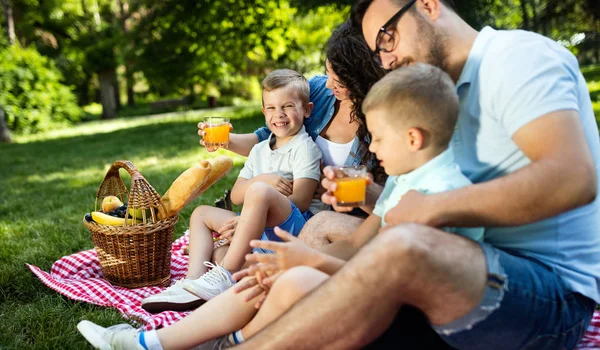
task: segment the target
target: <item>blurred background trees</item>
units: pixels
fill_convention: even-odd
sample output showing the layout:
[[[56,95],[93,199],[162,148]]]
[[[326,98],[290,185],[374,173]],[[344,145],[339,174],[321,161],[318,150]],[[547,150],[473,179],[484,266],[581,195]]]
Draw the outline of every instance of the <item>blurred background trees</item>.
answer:
[[[216,105],[236,104],[258,99],[260,95],[258,83],[265,73],[274,68],[287,67],[304,72],[308,76],[324,72],[324,46],[333,29],[349,16],[352,0],[17,0],[0,0],[0,107],[5,111],[5,125],[14,133],[30,133],[82,120],[151,113],[184,108],[198,108]],[[489,24],[495,28],[532,30],[553,38],[574,52],[582,64],[600,63],[600,2],[596,0],[455,0],[458,12],[477,29]]]

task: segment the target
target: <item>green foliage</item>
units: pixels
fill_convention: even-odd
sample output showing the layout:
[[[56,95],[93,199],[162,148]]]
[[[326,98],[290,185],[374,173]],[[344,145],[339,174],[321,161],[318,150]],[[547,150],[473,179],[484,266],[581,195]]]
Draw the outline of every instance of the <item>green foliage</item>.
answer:
[[[53,63],[41,55],[33,48],[23,48],[18,45],[13,45],[0,51],[0,105],[5,110],[9,129],[17,133],[28,133],[52,128],[67,123],[78,121],[81,116],[81,110],[77,105],[71,89],[61,83],[62,76]]]

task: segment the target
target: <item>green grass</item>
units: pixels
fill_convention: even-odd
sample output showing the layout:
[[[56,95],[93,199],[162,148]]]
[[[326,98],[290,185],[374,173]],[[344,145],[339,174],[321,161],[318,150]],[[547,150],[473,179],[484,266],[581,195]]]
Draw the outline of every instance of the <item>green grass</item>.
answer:
[[[87,344],[76,330],[76,323],[85,318],[107,326],[124,321],[117,311],[70,300],[44,286],[23,264],[30,263],[48,271],[54,261],[63,256],[93,248],[89,233],[80,222],[84,214],[93,210],[96,190],[113,161],[119,159],[130,159],[161,195],[180,173],[199,160],[223,154],[233,155],[235,167],[226,178],[215,185],[182,212],[175,233],[177,239],[187,227],[193,207],[202,204],[210,204],[227,189],[231,187],[245,159],[225,151],[208,153],[199,145],[196,124],[205,113],[229,114],[237,132],[250,132],[265,122],[258,108],[227,108],[215,111],[193,112],[85,123],[75,127],[27,137],[17,137],[15,144],[0,146],[0,349],[26,349],[87,348]],[[122,178],[129,185],[128,175],[122,170]]]

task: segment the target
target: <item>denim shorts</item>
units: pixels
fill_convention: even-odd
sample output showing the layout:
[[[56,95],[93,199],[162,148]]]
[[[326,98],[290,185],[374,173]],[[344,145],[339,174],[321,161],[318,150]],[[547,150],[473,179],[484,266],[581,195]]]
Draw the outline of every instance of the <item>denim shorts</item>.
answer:
[[[581,339],[589,324],[596,305],[594,301],[578,293],[571,291],[563,280],[551,269],[537,260],[495,248],[487,243],[480,243],[486,258],[488,273],[488,280],[483,299],[479,305],[467,315],[447,325],[432,327],[452,347],[460,349],[484,349],[488,350],[499,349],[573,349]]]
[[[291,214],[280,224],[276,226],[290,233],[294,236],[297,237],[308,219],[313,216],[311,212],[307,211],[303,213],[290,201],[291,207]],[[273,227],[265,228],[265,230],[261,236],[260,240],[267,241],[276,241],[280,242],[282,241],[274,232]],[[272,251],[260,248],[255,248],[251,251],[259,253],[272,253]]]

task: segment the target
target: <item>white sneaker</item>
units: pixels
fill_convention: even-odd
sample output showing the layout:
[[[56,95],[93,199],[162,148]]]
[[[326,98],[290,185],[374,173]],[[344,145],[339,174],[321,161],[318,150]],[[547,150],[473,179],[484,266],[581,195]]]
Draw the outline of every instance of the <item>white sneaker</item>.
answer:
[[[185,311],[194,309],[200,306],[205,301],[183,289],[184,279],[177,280],[177,282],[160,293],[146,298],[141,303],[142,308],[151,313],[157,313],[169,310],[170,311]]]
[[[113,349],[118,350],[145,350],[138,341],[138,331],[129,324],[120,324],[106,328],[99,326],[92,322],[85,320],[78,323],[77,328],[79,331],[94,348],[104,350],[109,350]]]
[[[220,265],[213,265],[211,262],[205,261],[204,265],[212,269],[207,272],[198,279],[196,280],[186,280],[183,285],[183,289],[207,301],[228,289],[235,284],[235,283],[230,272]]]

